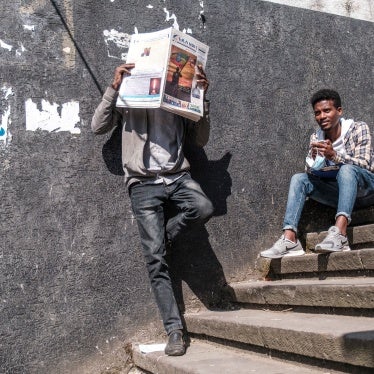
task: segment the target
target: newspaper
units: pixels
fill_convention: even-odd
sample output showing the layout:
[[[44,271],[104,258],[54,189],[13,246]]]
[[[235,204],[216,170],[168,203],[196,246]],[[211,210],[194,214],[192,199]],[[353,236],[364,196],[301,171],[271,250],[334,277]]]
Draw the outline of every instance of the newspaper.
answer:
[[[173,28],[159,31],[132,35],[127,58],[127,63],[135,63],[135,67],[131,71],[131,75],[124,77],[119,90],[119,95],[116,105],[120,107],[137,108],[161,108],[196,121],[200,119],[204,112],[203,98],[205,92],[198,85],[196,80],[197,66],[201,64],[205,69],[209,47],[191,36]]]

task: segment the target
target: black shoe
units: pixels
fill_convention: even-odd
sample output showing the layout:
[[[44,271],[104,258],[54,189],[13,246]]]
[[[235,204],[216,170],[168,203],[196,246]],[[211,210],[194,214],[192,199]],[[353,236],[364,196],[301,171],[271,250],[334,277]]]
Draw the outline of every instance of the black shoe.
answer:
[[[184,355],[186,350],[183,338],[183,334],[182,330],[175,330],[170,333],[168,340],[168,342],[165,349],[165,354],[171,356],[179,356]]]

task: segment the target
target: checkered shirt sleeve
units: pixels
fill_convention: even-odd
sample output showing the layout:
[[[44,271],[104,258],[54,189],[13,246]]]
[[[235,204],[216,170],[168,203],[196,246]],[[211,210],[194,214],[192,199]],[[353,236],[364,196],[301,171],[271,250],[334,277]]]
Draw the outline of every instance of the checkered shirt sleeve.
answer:
[[[353,164],[368,170],[374,173],[374,155],[372,145],[372,141],[371,137],[370,130],[367,124],[363,122],[355,122],[352,128],[349,130],[344,139],[345,143],[346,154],[343,155],[338,153],[332,161],[336,163]]]

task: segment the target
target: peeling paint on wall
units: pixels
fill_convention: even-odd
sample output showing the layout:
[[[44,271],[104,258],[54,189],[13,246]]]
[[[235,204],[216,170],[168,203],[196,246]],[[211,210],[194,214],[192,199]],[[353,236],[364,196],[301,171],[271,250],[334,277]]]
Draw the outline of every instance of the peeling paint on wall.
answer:
[[[103,32],[105,44],[107,45],[108,57],[119,59],[125,61],[127,57],[127,54],[131,35],[126,33],[122,33],[113,29],[111,30],[104,30]]]
[[[6,50],[11,51],[13,47],[13,46],[6,43],[2,40],[0,38],[0,47],[4,49],[8,49]]]
[[[51,103],[43,99],[41,101],[41,110],[38,109],[38,105],[31,100],[33,99],[29,99],[25,102],[26,116],[26,130],[31,131],[42,130],[50,132],[56,132],[67,131],[73,134],[80,134],[81,130],[74,126],[80,122],[79,111],[79,103],[74,101],[68,102],[61,105],[61,106],[56,103]]]
[[[103,33],[104,37],[104,41],[107,47],[108,57],[113,58],[119,59],[125,61],[127,57],[127,55],[131,34],[120,32],[113,29],[109,30],[104,30]],[[151,4],[147,4],[146,8],[151,10],[158,11],[162,10],[166,15],[165,22],[173,21],[173,27],[179,30],[180,28],[178,21],[177,16],[166,8],[167,7],[158,8]],[[206,28],[205,27],[204,5],[204,1],[198,0],[201,9],[199,13],[199,18],[202,22],[202,27]],[[191,34],[193,33],[191,28],[184,28],[182,31],[185,33]],[[134,33],[137,34],[138,30],[136,26],[134,26]],[[165,5],[166,0],[162,1]],[[114,2],[114,0],[109,1]]]
[[[25,53],[26,49],[23,44],[19,42],[19,48],[17,48],[16,53],[17,56],[21,56],[24,51]]]
[[[174,28],[178,30],[179,30],[179,24],[178,24],[176,15],[174,13],[171,15],[170,16],[170,12],[165,8],[163,9],[166,14],[166,18],[165,20],[166,22],[172,20],[174,20],[173,25]]]
[[[1,89],[1,112],[0,137],[0,141],[1,145],[6,146],[10,144],[12,138],[11,134],[9,130],[9,126],[11,123],[10,115],[11,111],[11,107],[8,101],[10,96],[14,94],[11,87],[3,86]]]
[[[23,44],[24,43],[18,42],[19,47],[15,50],[15,55],[17,56],[21,56],[23,52],[27,51],[26,50],[26,49]],[[13,49],[13,46],[6,43],[0,39],[0,47],[9,51],[10,53]]]
[[[35,25],[23,25],[24,30],[33,31],[35,31]]]

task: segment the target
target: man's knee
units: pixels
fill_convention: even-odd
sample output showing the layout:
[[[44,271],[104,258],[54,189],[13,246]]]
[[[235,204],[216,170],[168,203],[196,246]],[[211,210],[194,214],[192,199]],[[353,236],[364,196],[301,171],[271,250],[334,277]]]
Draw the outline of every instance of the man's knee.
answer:
[[[214,211],[214,208],[212,203],[206,196],[205,198],[200,200],[199,208],[198,206],[200,220],[201,220],[205,222],[209,220],[212,216]]]
[[[356,173],[357,169],[357,166],[349,164],[342,164],[339,170],[339,174],[350,173]]]
[[[306,173],[297,173],[292,176],[290,183],[290,188],[297,188],[300,186],[304,185],[306,183],[304,182],[308,180],[308,174]]]
[[[210,200],[204,195],[200,195],[191,205],[184,209],[182,214],[189,220],[199,222],[197,221],[207,222],[213,214],[214,209],[212,204]]]
[[[352,165],[349,164],[345,164],[341,166],[337,175],[337,181],[340,186],[344,186],[353,185],[354,183],[358,183],[359,179],[359,167]]]

